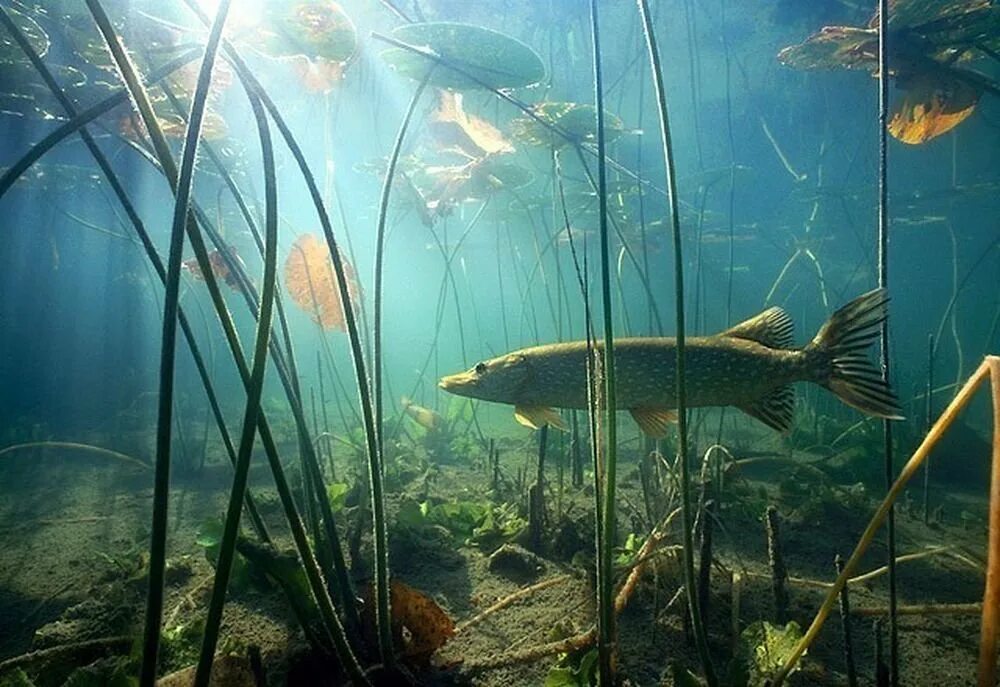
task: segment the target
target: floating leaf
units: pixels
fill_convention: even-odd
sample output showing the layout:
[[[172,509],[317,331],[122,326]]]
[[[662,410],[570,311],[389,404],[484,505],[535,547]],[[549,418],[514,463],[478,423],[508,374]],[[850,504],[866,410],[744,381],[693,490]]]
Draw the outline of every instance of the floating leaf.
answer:
[[[972,114],[980,96],[979,90],[965,81],[942,71],[931,73],[925,73],[909,78],[901,87],[905,88],[905,93],[894,109],[888,130],[896,139],[909,144],[921,144],[952,129]]]
[[[435,86],[457,90],[489,88],[498,89],[530,86],[539,83],[545,76],[545,68],[540,57],[527,45],[507,35],[485,28],[466,24],[441,22],[403,25],[391,32],[394,38],[444,60],[447,64],[439,64],[431,74],[430,83]],[[381,53],[382,58],[398,73],[420,81],[437,62],[418,52],[393,46]]]
[[[787,66],[799,69],[832,69],[837,68],[877,70],[878,31],[873,29],[845,26],[829,26],[823,28],[800,44],[783,48],[778,54],[777,59]]]
[[[312,234],[304,234],[295,241],[285,264],[285,285],[293,300],[325,329],[346,330],[340,295],[333,269],[330,253],[326,242]],[[354,268],[341,256],[351,302],[357,303],[361,292]]]
[[[527,116],[514,119],[511,123],[513,137],[530,145],[562,147],[571,143],[592,142],[596,141],[596,109],[590,105],[568,102],[548,101],[534,105],[531,110],[538,119]],[[614,114],[605,112],[605,140],[609,143],[621,136],[624,130],[622,120]],[[553,132],[545,124],[558,128],[560,133]]]
[[[933,23],[950,23],[964,15],[975,14],[990,7],[990,0],[889,0],[889,31],[913,28]],[[873,26],[877,26],[877,13],[869,23]]]
[[[432,115],[429,126],[432,135],[441,146],[448,150],[453,150],[472,158],[478,158],[489,154],[514,153],[514,147],[506,140],[498,129],[485,120],[465,112],[463,106],[462,94],[446,90],[440,92],[439,107]]]
[[[243,41],[265,56],[277,59],[303,57],[310,61],[322,60],[332,63],[345,63],[353,57],[357,48],[357,33],[353,23],[340,5],[329,0],[294,0],[290,2],[267,2],[260,22],[242,37]]]

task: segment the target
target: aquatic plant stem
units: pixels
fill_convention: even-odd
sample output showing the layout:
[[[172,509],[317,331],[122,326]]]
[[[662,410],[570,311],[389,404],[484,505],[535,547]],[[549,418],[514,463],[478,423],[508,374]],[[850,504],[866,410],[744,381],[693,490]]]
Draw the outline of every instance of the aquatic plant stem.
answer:
[[[216,567],[211,600],[208,609],[201,651],[195,674],[194,687],[208,687],[230,575],[235,556],[235,547],[240,525],[241,507],[248,482],[251,453],[255,439],[272,325],[272,316],[275,302],[277,261],[277,190],[273,149],[265,114],[257,97],[252,97],[251,104],[259,129],[265,182],[265,221],[264,270],[251,373],[235,470]]]
[[[129,89],[123,88],[92,106],[77,113],[68,121],[56,128],[38,142],[0,176],[0,198],[6,195],[18,178],[43,156],[57,145],[82,129],[97,118],[129,100]],[[187,65],[197,57],[200,51],[192,50],[183,54],[149,75],[148,82],[154,84]]]
[[[184,145],[180,173],[164,166],[164,172],[173,179],[176,197],[167,264],[161,346],[159,394],[152,525],[148,586],[140,680],[141,687],[152,687],[156,680],[165,568],[168,507],[174,373],[180,273],[185,227],[189,219],[190,197],[198,143],[214,64],[231,0],[222,0],[211,27],[192,102]],[[149,129],[156,119],[152,106],[124,49],[98,0],[85,0],[102,34],[135,103],[142,113]],[[162,137],[153,136],[154,146],[162,146],[159,156],[172,162],[171,154]]]
[[[988,356],[966,382],[942,413],[900,472],[896,480],[867,525],[851,555],[844,565],[843,570],[829,589],[823,602],[805,634],[773,679],[771,687],[780,687],[808,648],[817,637],[831,611],[837,606],[840,592],[859,564],[862,557],[884,523],[896,500],[919,469],[934,447],[969,402],[982,383],[993,374],[991,368],[996,369],[996,374],[1000,376],[1000,357]],[[994,442],[998,428],[994,427]]]
[[[84,123],[78,126],[79,134],[107,180],[137,234],[138,239],[161,282],[166,282],[166,271],[142,221],[110,163],[86,128]],[[178,307],[178,320],[204,388],[208,402],[228,456],[235,466],[236,453],[229,435],[207,367],[183,308]],[[40,75],[72,120],[82,119],[73,103],[61,89],[50,71],[15,24],[9,18],[5,10],[0,7],[0,21],[11,33]],[[249,492],[246,498],[247,511],[256,532],[263,541],[270,542],[270,537]],[[127,89],[121,91],[122,101],[128,97]],[[165,74],[169,71],[164,68],[161,72]]]
[[[594,495],[604,503],[597,524],[599,529],[597,570],[598,604],[598,644],[600,684],[609,687],[615,684],[615,626],[612,554],[616,530],[616,506],[615,502],[617,431],[612,299],[608,232],[603,93],[600,36],[597,0],[590,0],[590,16],[593,56],[598,166],[597,187],[599,210],[602,307],[604,334],[603,363],[605,406],[606,451],[604,465],[603,498],[599,489]]]
[[[351,303],[350,292],[343,262],[321,192],[301,149],[280,112],[236,50],[228,41],[223,41],[223,47],[240,80],[257,94],[274,122],[299,168],[318,216],[327,243],[343,309],[361,408],[370,470],[378,473],[378,484],[381,488],[381,459],[375,426],[371,393],[357,321]],[[343,629],[334,613],[324,589],[321,595],[313,585],[321,578],[320,572],[307,562],[306,572],[320,608],[343,661],[350,659],[346,665],[354,680],[360,684],[367,684],[368,680],[363,674],[353,674],[356,662],[343,635]],[[207,14],[192,0],[184,0],[186,4],[204,24],[208,23]],[[308,551],[308,543],[304,537],[296,540],[297,546]],[[375,524],[376,531],[385,531],[385,520]],[[376,501],[382,501],[382,493],[373,494]],[[342,651],[346,646],[349,656],[343,655]],[[280,469],[280,463],[271,467]],[[293,535],[298,536],[293,525]],[[372,517],[380,515],[377,510]]]
[[[432,66],[414,92],[399,128],[390,157],[381,193],[376,232],[373,313],[372,393],[374,406],[374,426],[378,451],[369,454],[369,474],[374,527],[376,619],[380,654],[383,665],[390,666],[394,664],[390,606],[387,536],[382,468],[378,459],[383,453],[382,343],[383,270],[386,226],[390,196],[396,168],[406,133],[417,105],[434,70]],[[345,310],[351,308],[350,301],[344,303]]]
[[[879,101],[878,122],[879,126],[878,211],[878,233],[877,237],[878,257],[878,287],[888,289],[888,243],[889,219],[888,196],[888,157],[889,69],[888,46],[889,0],[878,0],[878,91]],[[898,629],[896,612],[897,592],[895,562],[895,513],[890,504],[886,523],[887,531],[888,583],[889,668],[890,684],[894,687],[899,686]],[[883,420],[883,448],[886,489],[891,490],[894,481],[892,420]],[[880,325],[880,362],[883,383],[888,384],[890,372],[889,327],[887,317]]]
[[[989,357],[992,394],[993,428],[992,456],[989,507],[988,554],[986,580],[982,606],[978,667],[978,687],[991,687],[997,684],[997,654],[1000,643],[1000,357]]]
[[[685,329],[683,259],[675,172],[666,96],[659,52],[647,0],[637,0],[647,46],[660,123],[661,142],[663,149],[671,214],[674,255],[676,324],[676,410],[678,421],[678,451],[680,467],[680,484],[683,530],[684,582],[696,645],[701,661],[705,679],[710,687],[715,687],[718,683],[712,663],[702,618],[698,608],[694,565],[693,522],[690,493],[690,478],[689,474],[685,366]]]

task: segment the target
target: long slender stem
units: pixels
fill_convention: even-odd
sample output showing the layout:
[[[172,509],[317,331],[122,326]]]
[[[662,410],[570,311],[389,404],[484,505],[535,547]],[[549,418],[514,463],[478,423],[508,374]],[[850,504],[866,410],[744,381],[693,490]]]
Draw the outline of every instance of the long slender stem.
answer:
[[[675,171],[666,96],[660,57],[647,0],[637,0],[640,14],[642,19],[659,114],[661,139],[663,149],[671,214],[674,255],[676,325],[676,409],[678,421],[678,459],[680,466],[680,486],[683,524],[684,580],[689,610],[697,648],[706,680],[711,687],[717,684],[701,614],[698,607],[694,566],[693,535],[693,519],[691,509],[688,450],[685,365],[685,326],[683,260]]]
[[[259,96],[296,162],[315,208],[330,252],[333,270],[342,304],[364,424],[366,443],[369,460],[369,470],[378,478],[372,480],[373,503],[383,505],[381,471],[381,458],[375,425],[373,405],[362,345],[362,341],[351,300],[350,290],[343,262],[328,213],[322,199],[322,193],[299,145],[280,112],[236,50],[228,41],[223,41],[223,47],[239,78]],[[330,596],[324,593],[321,606],[326,621],[336,621],[334,636],[339,644],[343,628],[332,614],[332,608],[325,608]],[[185,0],[185,4],[196,14],[203,23],[209,22],[204,12],[193,0]],[[373,520],[382,516],[382,523],[375,522],[375,530],[385,532],[384,511],[381,507],[373,510]],[[319,576],[318,570],[313,570],[307,563],[306,570],[312,584]],[[353,676],[356,682],[367,683],[367,678],[362,674]]]
[[[993,437],[989,507],[989,516],[987,571],[982,607],[978,668],[978,687],[989,687],[997,684],[997,652],[1000,641],[1000,358],[992,357],[987,359],[990,365],[993,419]]]
[[[162,137],[152,137],[161,161],[170,161],[170,165],[164,164],[164,172],[173,183],[176,194],[167,265],[161,345],[159,397],[151,543],[142,663],[140,670],[140,685],[152,687],[156,681],[157,661],[162,610],[166,547],[174,377],[180,272],[184,233],[189,217],[191,190],[198,143],[214,64],[231,0],[222,0],[210,31],[191,107],[179,174],[172,166],[172,156]],[[99,0],[87,0],[88,7],[103,36],[134,101],[152,133],[156,120],[151,103]]]
[[[0,176],[0,199],[6,194],[21,175],[43,156],[61,142],[80,131],[87,125],[102,115],[129,100],[129,90],[125,88],[119,90],[92,106],[75,114],[70,120],[56,128],[37,143]],[[200,52],[196,50],[192,50],[181,55],[150,75],[148,80],[150,84],[157,83],[194,60]]]
[[[828,591],[825,599],[805,634],[772,680],[772,687],[780,687],[808,648],[819,634],[826,619],[837,604],[840,592],[852,576],[865,552],[884,523],[896,500],[937,443],[969,402],[983,382],[991,375],[991,368],[1000,368],[1000,360],[995,356],[988,356],[960,390],[942,413],[908,461],[902,468],[898,477],[872,517],[840,574]]]
[[[275,300],[277,253],[277,190],[273,149],[266,117],[258,98],[252,97],[251,104],[259,129],[265,181],[265,229],[264,272],[255,339],[253,361],[234,476],[215,573],[212,595],[207,615],[201,650],[194,682],[195,687],[207,687],[211,673],[232,565],[234,561],[236,540],[239,532],[241,509],[249,475],[251,453],[255,439],[272,325],[272,316]]]
[[[601,685],[615,685],[614,655],[615,633],[612,557],[616,526],[615,492],[616,482],[616,445],[617,441],[613,321],[607,211],[607,196],[602,69],[597,0],[590,0],[590,16],[593,50],[593,65],[595,96],[598,166],[597,170],[600,240],[601,276],[604,339],[603,353],[606,438],[606,448],[601,520],[599,522],[597,575],[598,597],[598,644]]]
[[[411,99],[395,139],[381,193],[376,233],[374,280],[372,375],[375,431],[377,437],[378,453],[370,453],[370,459],[381,455],[383,450],[382,347],[381,330],[384,248],[389,201],[396,168],[406,133],[417,105],[433,71],[433,66],[418,86]],[[384,665],[392,665],[394,661],[391,624],[387,538],[381,468],[373,459],[369,461],[369,474],[373,514],[374,532],[376,619],[381,659]]]
[[[878,212],[878,233],[877,237],[878,257],[878,287],[888,289],[888,241],[889,219],[888,196],[888,138],[887,131],[889,107],[889,72],[888,43],[889,0],[878,0],[878,53],[879,65],[878,88],[879,105],[878,118],[879,127]],[[893,687],[899,687],[899,677],[896,568],[895,563],[895,525],[894,508],[889,509],[887,521],[888,600],[889,642],[889,662],[890,682]],[[892,489],[894,479],[892,421],[883,420],[883,447],[886,490]],[[880,328],[880,362],[883,382],[888,382],[890,371],[889,332],[888,319],[884,319]]]

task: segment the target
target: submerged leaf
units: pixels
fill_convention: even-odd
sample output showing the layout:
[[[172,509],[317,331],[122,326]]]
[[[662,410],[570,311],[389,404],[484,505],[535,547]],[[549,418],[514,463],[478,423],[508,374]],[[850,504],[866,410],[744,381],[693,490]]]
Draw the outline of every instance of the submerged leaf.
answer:
[[[436,64],[429,81],[432,85],[459,90],[489,88],[498,89],[530,86],[539,83],[545,76],[545,68],[540,57],[527,45],[507,35],[478,26],[456,23],[441,22],[403,25],[395,29],[392,34],[393,38],[444,60],[447,64],[440,64],[426,56],[408,49],[395,47],[382,51],[381,56],[396,72],[413,79],[423,79],[431,68]]]
[[[446,149],[454,150],[471,158],[476,158],[491,154],[509,153],[514,152],[514,147],[506,140],[498,129],[488,122],[464,111],[462,94],[441,90],[438,109],[432,114],[429,126],[432,135],[439,144]]]
[[[340,293],[334,273],[330,253],[326,242],[312,234],[304,234],[295,241],[285,264],[285,286],[294,301],[325,329],[347,330],[341,303]],[[361,293],[354,269],[342,255],[341,259],[347,280],[351,303],[356,305]]]
[[[980,91],[969,83],[946,72],[922,73],[908,79],[901,85],[906,92],[895,107],[887,130],[897,139],[907,144],[922,144],[952,129],[972,114],[980,96]]]
[[[536,117],[520,117],[511,121],[513,137],[530,145],[562,147],[571,143],[596,142],[596,109],[590,105],[570,102],[548,101],[534,105],[532,111]],[[614,114],[605,112],[605,140],[609,143],[620,137],[624,131],[623,121]],[[556,127],[559,133],[553,131],[544,124]]]
[[[758,621],[747,627],[741,634],[734,658],[733,671],[734,677],[733,684],[744,684],[748,687],[763,687],[771,682],[774,676],[792,654],[802,636],[801,628],[793,620],[783,627],[773,625],[766,621]]]
[[[409,586],[394,578],[391,582],[391,604],[394,634],[403,639],[403,655],[409,659],[422,664],[430,659],[431,654],[446,643],[454,634],[455,629],[454,622],[442,608],[431,598],[422,592]]]
[[[830,69],[837,68],[877,70],[877,58],[878,32],[873,29],[845,26],[829,26],[823,28],[800,44],[783,48],[778,54],[778,60],[785,65],[798,69]]]

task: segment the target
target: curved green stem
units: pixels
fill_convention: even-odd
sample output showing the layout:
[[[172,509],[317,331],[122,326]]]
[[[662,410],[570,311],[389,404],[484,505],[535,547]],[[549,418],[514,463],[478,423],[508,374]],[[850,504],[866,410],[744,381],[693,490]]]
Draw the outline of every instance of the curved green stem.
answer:
[[[92,106],[73,115],[70,120],[59,126],[43,138],[0,176],[0,199],[5,195],[20,176],[42,157],[60,143],[81,130],[88,124],[109,111],[128,101],[130,91],[126,88],[119,90]],[[157,83],[194,60],[198,55],[198,50],[191,50],[176,58],[151,74],[148,80],[150,84]]]
[[[675,172],[666,96],[659,53],[647,0],[637,0],[648,51],[658,110],[662,146],[664,154],[671,214],[674,255],[676,326],[676,410],[678,421],[678,445],[683,529],[684,569],[684,581],[696,644],[706,680],[711,687],[718,684],[713,666],[698,602],[695,581],[693,539],[693,522],[690,493],[688,450],[685,363],[685,327],[683,261]]]
[[[210,31],[193,98],[179,176],[173,164],[171,153],[163,136],[154,134],[157,121],[152,105],[136,71],[98,0],[87,0],[87,5],[146,124],[164,171],[175,190],[175,202],[166,273],[160,367],[160,383],[149,573],[142,661],[140,671],[140,686],[151,687],[155,684],[162,612],[166,549],[174,373],[180,273],[185,227],[189,219],[191,189],[197,150],[213,68],[231,0],[222,0]]]
[[[255,439],[272,325],[272,313],[274,309],[277,262],[277,191],[273,150],[266,118],[258,98],[252,97],[251,104],[259,128],[265,183],[265,222],[264,271],[259,315],[257,319],[253,361],[234,476],[215,573],[212,595],[207,615],[201,650],[194,681],[195,687],[207,687],[211,673],[229,579],[234,559],[243,501],[249,474],[251,453]]]
[[[598,597],[598,644],[601,685],[615,685],[614,657],[615,623],[612,555],[616,529],[615,505],[617,436],[613,323],[607,208],[607,192],[602,71],[597,0],[590,0],[590,16],[593,50],[598,165],[597,186],[599,209],[602,307],[603,311],[603,368],[604,380],[606,444],[603,497],[596,495],[603,503],[599,522],[597,575]]]
[[[374,425],[378,450],[369,452],[369,479],[371,490],[374,532],[376,620],[381,658],[384,665],[392,665],[394,661],[390,608],[387,536],[382,468],[380,459],[383,451],[382,346],[381,329],[384,249],[389,200],[396,168],[406,133],[419,100],[425,89],[433,72],[433,66],[423,79],[414,93],[401,123],[394,143],[381,193],[376,232],[374,279],[372,376],[374,409]],[[344,309],[348,311],[352,307],[349,300],[344,300]]]

